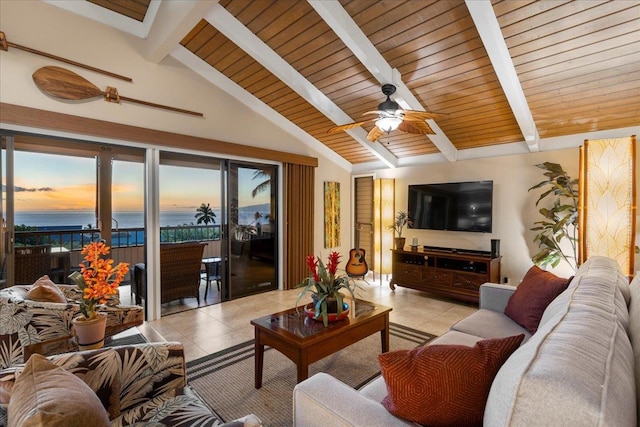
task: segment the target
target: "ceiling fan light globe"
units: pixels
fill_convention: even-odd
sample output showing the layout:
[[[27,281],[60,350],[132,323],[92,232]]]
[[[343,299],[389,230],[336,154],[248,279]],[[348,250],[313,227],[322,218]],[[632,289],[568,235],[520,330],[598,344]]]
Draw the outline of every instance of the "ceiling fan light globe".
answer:
[[[402,123],[402,119],[397,117],[385,117],[381,118],[375,122],[376,126],[388,134],[392,131],[397,129],[400,124]]]

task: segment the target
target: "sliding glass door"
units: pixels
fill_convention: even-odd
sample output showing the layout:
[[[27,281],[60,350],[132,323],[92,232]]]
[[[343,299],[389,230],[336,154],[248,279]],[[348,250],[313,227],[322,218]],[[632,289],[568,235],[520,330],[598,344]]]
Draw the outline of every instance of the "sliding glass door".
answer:
[[[197,308],[199,299],[200,306],[218,303],[225,299],[222,296],[225,285],[225,279],[222,272],[223,249],[221,243],[223,214],[221,161],[213,158],[165,152],[160,153],[159,183],[160,221],[160,244],[194,241],[201,242],[204,246],[201,269],[201,280],[198,299],[180,299],[168,302],[162,305],[162,315],[190,308]]]
[[[30,284],[45,274],[57,283],[69,283],[68,276],[82,260],[81,249],[87,242],[104,239],[111,248],[111,256],[117,263],[121,261],[133,264],[140,261],[143,248],[135,246],[145,244],[139,231],[143,229],[143,150],[27,135],[3,136],[2,163],[3,194],[2,215],[5,225],[2,229],[2,285],[9,286],[16,284]],[[125,218],[115,212],[114,207],[129,211]],[[125,285],[131,280],[127,276]]]
[[[228,172],[228,183],[227,188],[229,213],[228,218],[229,231],[227,240],[229,257],[229,280],[228,295],[230,299],[262,292],[277,289],[277,277],[276,272],[278,247],[276,183],[277,167],[270,165],[230,162]]]

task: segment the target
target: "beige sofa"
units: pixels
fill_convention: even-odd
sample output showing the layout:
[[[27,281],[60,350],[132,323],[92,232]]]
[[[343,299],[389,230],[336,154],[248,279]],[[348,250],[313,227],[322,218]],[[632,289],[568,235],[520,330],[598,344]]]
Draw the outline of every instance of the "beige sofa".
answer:
[[[480,291],[480,310],[453,326],[450,331],[428,344],[462,344],[472,346],[479,340],[525,333],[525,341],[504,363],[493,381],[484,413],[484,426],[601,426],[630,427],[638,425],[640,392],[640,275],[629,285],[627,277],[622,275],[615,261],[604,257],[593,257],[581,266],[566,290],[551,302],[544,312],[537,331],[532,335],[504,314],[504,309],[515,288],[496,284],[483,284]],[[321,372],[298,384],[294,390],[294,426],[370,426],[415,425],[391,415],[380,402],[388,393],[382,376],[357,391]]]

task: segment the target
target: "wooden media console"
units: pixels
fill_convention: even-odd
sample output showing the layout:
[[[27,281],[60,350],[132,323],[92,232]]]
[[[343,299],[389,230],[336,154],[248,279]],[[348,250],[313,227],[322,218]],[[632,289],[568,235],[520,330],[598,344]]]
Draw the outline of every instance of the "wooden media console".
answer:
[[[390,281],[390,286],[393,291],[396,285],[432,293],[465,301],[479,303],[479,286],[486,282],[500,283],[500,256],[492,258],[490,252],[449,248],[426,247],[418,250],[393,250],[392,277]]]

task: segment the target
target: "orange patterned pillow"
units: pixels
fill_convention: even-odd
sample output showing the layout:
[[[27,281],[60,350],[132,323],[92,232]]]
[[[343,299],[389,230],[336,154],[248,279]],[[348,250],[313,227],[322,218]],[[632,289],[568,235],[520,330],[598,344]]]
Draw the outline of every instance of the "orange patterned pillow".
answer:
[[[388,394],[382,402],[386,409],[395,416],[424,425],[435,426],[482,426],[484,410],[493,379],[504,362],[517,349],[524,338],[524,334],[511,337],[479,341],[474,347],[459,345],[429,345],[412,350],[405,350],[386,353],[379,355],[382,375],[386,383]]]

